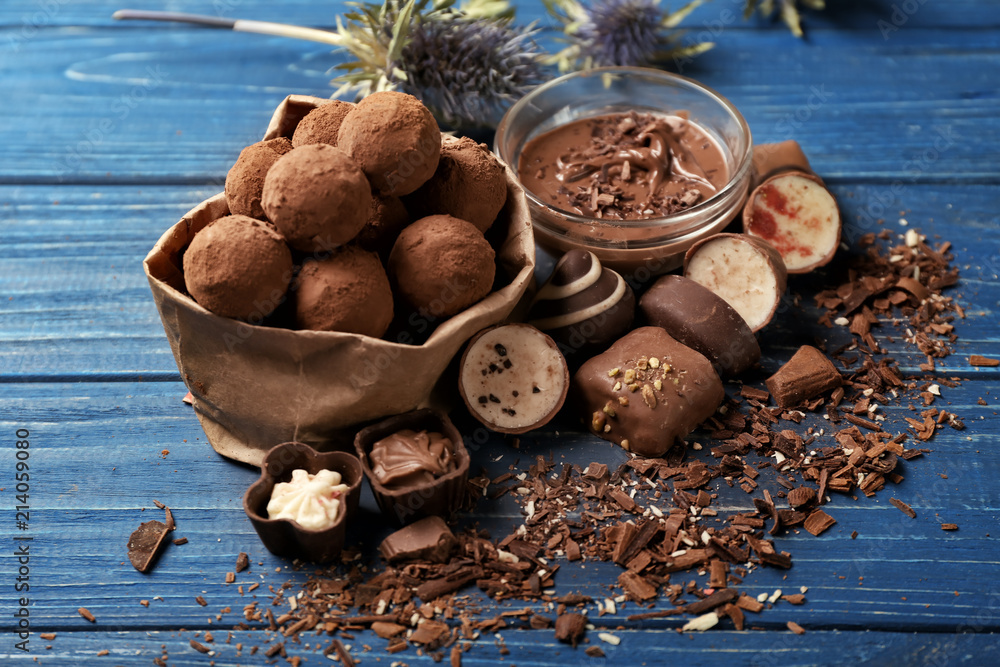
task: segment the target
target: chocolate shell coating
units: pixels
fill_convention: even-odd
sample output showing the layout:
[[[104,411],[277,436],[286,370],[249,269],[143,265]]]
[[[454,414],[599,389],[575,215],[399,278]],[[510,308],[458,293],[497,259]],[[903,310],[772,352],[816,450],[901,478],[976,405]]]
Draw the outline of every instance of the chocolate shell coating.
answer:
[[[573,377],[573,390],[579,409],[588,429],[600,437],[620,445],[627,450],[643,456],[656,457],[665,454],[678,438],[683,438],[717,409],[724,397],[723,384],[706,357],[675,340],[660,327],[642,327],[631,332],[612,345],[606,352],[587,361]]]
[[[278,160],[268,172],[264,185],[262,204],[268,218],[284,235],[293,248],[306,252],[328,252],[352,240],[364,226],[371,214],[372,200],[370,185],[361,169],[348,155],[339,149],[325,144],[310,144],[294,149]]]
[[[684,276],[696,281],[711,290],[724,299],[741,315],[753,332],[760,331],[773,317],[787,285],[787,270],[779,252],[767,242],[757,237],[746,234],[720,233],[701,240],[691,246],[685,254],[684,263]]]
[[[231,214],[244,215],[262,220],[266,218],[261,202],[266,174],[280,157],[292,150],[292,144],[285,136],[259,142],[243,148],[238,159],[227,175],[225,185],[226,198]]]
[[[602,349],[628,331],[633,321],[635,308],[635,297],[631,288],[618,273],[602,267],[597,257],[588,250],[574,249],[562,255],[549,279],[537,294],[527,316],[528,322],[551,336],[567,356],[576,352],[592,352]]]
[[[415,192],[407,197],[406,203],[416,216],[423,216],[443,213],[468,221],[485,233],[491,226],[504,205],[507,195],[504,167],[485,144],[479,144],[466,136],[456,139],[445,137],[442,142],[440,160],[432,177]]]
[[[356,333],[378,338],[385,333],[393,317],[393,297],[387,276],[377,255],[349,245],[325,260],[307,262],[300,271],[293,286],[297,325],[303,329]]]
[[[451,317],[484,298],[491,291],[495,274],[495,252],[482,234],[472,224],[447,215],[436,215],[423,218],[406,227],[399,236],[391,252],[388,267],[396,293],[421,313],[438,318]]]
[[[257,325],[283,301],[293,274],[293,265],[291,253],[282,236],[267,222],[240,215],[230,215],[213,221],[195,235],[182,257],[186,288],[198,304],[217,315],[246,320]]]
[[[318,143],[336,146],[339,130],[343,120],[355,105],[351,103],[338,100],[330,100],[309,112],[297,125],[292,137],[291,142],[294,147]]]
[[[459,391],[471,414],[490,429],[501,433],[520,434],[545,425],[558,413],[564,403],[569,388],[569,371],[565,360],[552,339],[534,327],[526,324],[517,323],[486,328],[471,339],[461,359],[459,375]]]
[[[338,136],[338,147],[343,148],[361,167],[372,183],[381,193],[399,196],[413,192],[434,174],[440,157],[441,139],[439,127],[429,110],[416,97],[400,92],[385,91],[371,94],[358,103],[348,114],[341,125]]]
[[[689,279],[676,275],[667,275],[660,278],[640,299],[639,308],[649,324],[661,327],[675,339],[707,357],[721,377],[732,377],[748,369],[760,359],[761,351],[755,336],[741,316],[723,299],[707,288]]]

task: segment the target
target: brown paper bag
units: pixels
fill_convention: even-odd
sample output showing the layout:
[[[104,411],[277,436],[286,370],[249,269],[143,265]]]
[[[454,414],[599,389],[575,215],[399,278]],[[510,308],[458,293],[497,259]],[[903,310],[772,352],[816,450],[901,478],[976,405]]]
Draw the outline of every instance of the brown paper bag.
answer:
[[[531,223],[524,194],[507,168],[508,197],[495,225],[508,232],[497,250],[498,277],[502,287],[462,313],[439,323],[423,345],[401,344],[405,331],[392,341],[345,333],[290,330],[258,326],[214,315],[197,304],[185,291],[181,255],[197,232],[212,221],[229,213],[224,193],[215,196],[198,205],[161,237],[144,262],[144,268],[170,345],[182,377],[194,397],[194,408],[212,446],[223,456],[259,466],[265,453],[276,444],[294,440],[322,449],[342,446],[333,439],[346,427],[413,409],[423,404],[453,357],[475,332],[506,319],[525,292],[533,273],[535,258]],[[277,109],[264,137],[290,136],[298,121],[324,99],[289,95]]]

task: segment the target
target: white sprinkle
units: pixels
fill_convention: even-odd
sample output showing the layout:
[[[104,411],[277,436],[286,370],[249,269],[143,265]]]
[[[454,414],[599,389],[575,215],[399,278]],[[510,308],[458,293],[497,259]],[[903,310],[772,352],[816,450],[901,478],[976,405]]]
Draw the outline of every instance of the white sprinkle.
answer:
[[[908,221],[904,218],[900,218],[899,221],[900,226],[906,226],[908,225]]]
[[[534,500],[530,500],[526,505],[526,514],[529,519],[534,516],[535,510],[535,504]]]
[[[941,396],[940,387],[938,384],[931,384],[926,390],[933,395],[937,396]]]
[[[599,639],[609,644],[616,646],[620,644],[621,640],[618,636],[610,634],[611,633],[602,632],[598,634]]]
[[[679,557],[687,553],[687,549],[682,549],[674,552],[670,554],[670,557],[673,558]]]
[[[498,561],[505,563],[519,563],[519,558],[515,554],[502,550],[497,549],[497,557]]]
[[[701,443],[696,442],[692,444],[692,449],[696,451],[700,451],[704,448],[703,447]]]
[[[800,593],[804,594],[807,593],[808,589],[809,588],[805,586],[801,586],[800,589]]]
[[[867,388],[862,392],[865,397],[869,397],[874,394],[874,389],[872,388]]]
[[[908,247],[913,248],[917,247],[921,239],[920,234],[914,229],[909,229],[905,235],[905,243]]]
[[[767,601],[768,599],[768,594],[766,593],[762,593],[757,596],[757,601],[763,603]]]
[[[617,612],[615,601],[609,598],[605,600],[605,609],[607,613],[612,614],[618,613]]]
[[[654,506],[650,506],[649,508],[650,512],[659,518],[661,518],[665,515],[663,513],[658,507]]]
[[[775,602],[781,597],[782,593],[781,589],[776,589],[769,598],[767,598],[768,602],[773,603]]]
[[[701,536],[702,542],[707,546],[710,542],[710,535],[707,530],[706,530],[702,532]]]
[[[705,631],[717,625],[719,621],[719,616],[714,612],[709,612],[690,621],[683,626],[681,632],[700,631]]]
[[[835,318],[834,323],[839,326],[848,326],[850,322],[849,321],[846,317],[840,316],[842,317]]]

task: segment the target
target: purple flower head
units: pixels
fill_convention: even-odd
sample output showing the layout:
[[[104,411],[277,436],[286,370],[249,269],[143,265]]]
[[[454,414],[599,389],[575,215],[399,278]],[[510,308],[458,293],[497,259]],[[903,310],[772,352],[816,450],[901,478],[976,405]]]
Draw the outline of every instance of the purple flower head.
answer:
[[[587,19],[572,36],[579,42],[585,56],[590,56],[596,66],[644,66],[652,63],[661,47],[661,22],[663,14],[656,0],[596,0],[588,6],[583,6]]]
[[[533,38],[536,31],[530,28],[513,28],[508,21],[456,18],[452,20],[415,20],[409,32],[409,40],[389,70],[397,69],[406,73],[406,79],[397,81],[399,89],[419,97],[441,119],[453,125],[484,125],[495,124],[506,108],[542,80],[539,49]]]

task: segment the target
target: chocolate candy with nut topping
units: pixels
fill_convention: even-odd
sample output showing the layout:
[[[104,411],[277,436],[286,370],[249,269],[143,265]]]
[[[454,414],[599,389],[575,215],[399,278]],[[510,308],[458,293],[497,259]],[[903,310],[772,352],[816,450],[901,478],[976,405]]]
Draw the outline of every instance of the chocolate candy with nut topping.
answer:
[[[573,390],[577,407],[589,430],[597,435],[639,455],[650,457],[661,456],[671,448],[676,440],[684,437],[714,413],[724,398],[723,385],[708,359],[699,353],[675,340],[661,327],[642,327],[631,332],[612,345],[609,350],[587,361],[573,377]]]
[[[738,375],[760,360],[761,351],[755,336],[741,316],[723,299],[707,288],[689,279],[676,275],[668,275],[660,278],[640,299],[639,308],[648,323],[663,328],[678,341],[694,349],[710,359],[720,376],[729,377]]]
[[[503,433],[520,434],[544,425],[554,417],[565,401],[569,384],[569,372],[565,359],[552,339],[534,327],[524,324],[511,324],[489,328],[479,333],[471,340],[461,360],[459,375],[459,388],[463,399],[473,416],[492,430]]]
[[[551,336],[565,354],[602,351],[611,342],[623,335],[630,327],[634,318],[635,300],[633,291],[619,274],[602,266],[598,258],[591,252],[575,248],[563,255],[556,265],[551,276],[537,294],[527,316],[528,322]]]

